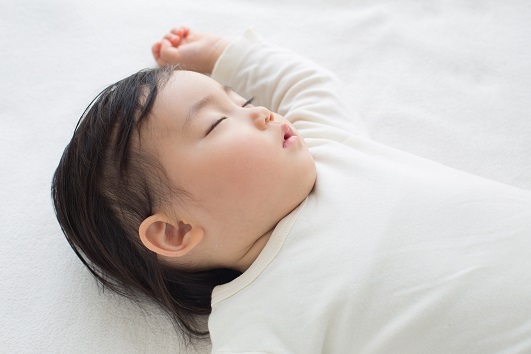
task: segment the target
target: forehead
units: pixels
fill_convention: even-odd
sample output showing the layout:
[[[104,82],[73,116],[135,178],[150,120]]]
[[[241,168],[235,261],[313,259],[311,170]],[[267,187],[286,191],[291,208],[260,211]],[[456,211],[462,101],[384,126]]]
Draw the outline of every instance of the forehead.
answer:
[[[166,125],[173,123],[178,123],[183,124],[185,118],[193,105],[206,96],[211,95],[218,90],[221,85],[212,79],[204,75],[198,73],[187,71],[178,70],[173,72],[171,77],[159,92],[152,110],[152,115],[154,122]]]
[[[171,75],[168,81],[159,94],[160,98],[169,97],[172,101],[176,96],[179,97],[180,104],[193,104],[193,99],[197,100],[206,95],[213,93],[224,93],[228,95],[236,94],[231,87],[223,85],[206,75],[191,71],[181,70],[176,70]]]
[[[167,82],[160,90],[153,107],[149,121],[150,129],[153,138],[161,137],[168,134],[181,134],[183,130],[190,120],[190,114],[197,110],[209,98],[217,97],[221,94],[225,95],[232,91],[227,87],[220,84],[208,76],[194,72],[181,70],[176,70],[171,76]]]
[[[194,72],[181,70],[177,70],[172,73],[172,75],[166,84],[159,93],[159,97],[157,98],[161,104],[171,103],[184,108],[193,104],[204,96],[210,94],[214,91],[218,90],[221,85],[209,77],[205,75]]]

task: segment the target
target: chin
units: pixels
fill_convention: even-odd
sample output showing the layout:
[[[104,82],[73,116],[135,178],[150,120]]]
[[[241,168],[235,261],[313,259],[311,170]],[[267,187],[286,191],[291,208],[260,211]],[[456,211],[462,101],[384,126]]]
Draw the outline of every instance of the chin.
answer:
[[[313,190],[317,177],[317,173],[316,166],[315,162],[312,156],[311,163],[311,169],[310,167],[307,177],[308,175],[308,190],[306,194],[306,196]]]
[[[305,171],[303,172],[298,180],[298,184],[301,186],[300,191],[301,195],[297,205],[301,203],[312,191],[315,185],[317,174],[316,165],[312,155],[309,153],[309,158],[305,165],[301,170]]]

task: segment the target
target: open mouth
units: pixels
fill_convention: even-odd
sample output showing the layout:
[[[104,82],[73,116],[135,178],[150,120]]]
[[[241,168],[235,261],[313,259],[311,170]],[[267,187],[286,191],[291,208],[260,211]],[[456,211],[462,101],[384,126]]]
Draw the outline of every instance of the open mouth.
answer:
[[[299,138],[294,134],[289,125],[285,124],[282,124],[283,142],[283,147],[285,148],[289,146]]]
[[[285,140],[289,139],[292,135],[292,133],[290,132],[288,132],[284,134],[284,140]]]

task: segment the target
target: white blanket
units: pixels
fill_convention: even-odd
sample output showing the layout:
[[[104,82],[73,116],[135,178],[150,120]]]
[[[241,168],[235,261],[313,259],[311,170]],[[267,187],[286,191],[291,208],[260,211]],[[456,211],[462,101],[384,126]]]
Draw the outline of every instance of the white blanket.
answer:
[[[1,160],[0,181],[2,241],[0,245],[0,323],[1,353],[172,353],[180,351],[179,343],[168,320],[155,309],[147,306],[143,312],[124,299],[100,293],[92,277],[68,246],[54,217],[49,191],[51,177],[79,117],[90,100],[104,87],[144,67],[155,65],[150,53],[151,44],[174,26],[185,25],[197,30],[212,31],[232,37],[251,27],[268,40],[307,56],[334,71],[343,79],[355,114],[361,118],[372,138],[382,143],[476,174],[521,188],[531,189],[531,2],[514,0],[500,1],[468,0],[400,1],[382,0],[206,1],[130,1],[2,0],[0,16],[0,47],[2,51],[0,71],[0,142]]]

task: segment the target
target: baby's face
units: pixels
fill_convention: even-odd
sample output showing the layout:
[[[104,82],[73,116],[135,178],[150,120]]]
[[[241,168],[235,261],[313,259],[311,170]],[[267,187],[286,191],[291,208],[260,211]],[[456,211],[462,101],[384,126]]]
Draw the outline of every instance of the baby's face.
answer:
[[[303,139],[285,118],[264,108],[246,104],[247,100],[207,76],[187,71],[176,71],[159,94],[149,124],[151,143],[171,181],[192,195],[194,202],[185,204],[187,221],[200,224],[204,230],[207,246],[218,252],[235,255],[249,247],[260,237],[268,232],[286,215],[304,200],[313,187],[316,176],[315,163]]]

